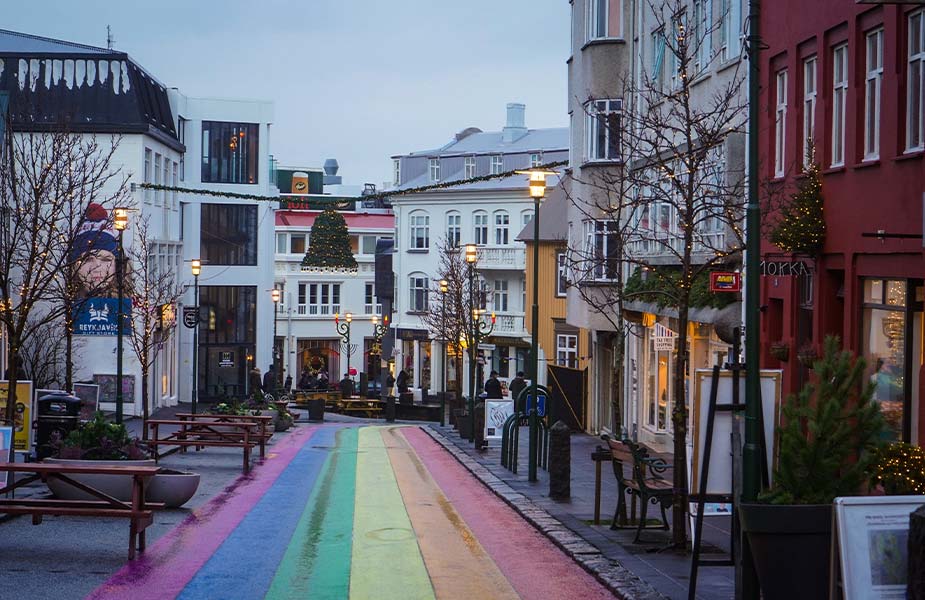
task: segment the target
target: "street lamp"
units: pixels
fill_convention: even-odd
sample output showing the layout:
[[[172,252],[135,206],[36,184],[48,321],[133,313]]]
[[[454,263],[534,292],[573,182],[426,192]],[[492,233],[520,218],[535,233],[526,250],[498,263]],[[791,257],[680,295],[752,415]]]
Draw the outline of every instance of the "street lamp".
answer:
[[[351,345],[351,331],[352,313],[347,312],[344,317],[344,321],[340,322],[339,314],[335,312],[335,323],[336,329],[344,341],[347,355],[347,367],[346,372],[349,377],[350,371]]]
[[[466,244],[464,254],[468,267],[469,291],[472,318],[471,325],[470,342],[468,346],[468,353],[470,365],[470,384],[468,406],[468,411],[470,424],[469,441],[475,442],[475,412],[476,370],[477,354],[480,339],[489,335],[493,330],[495,322],[495,316],[492,312],[490,324],[483,321],[482,316],[485,311],[478,306],[475,291],[475,285],[476,263],[478,259],[476,244]]]
[[[274,367],[276,371],[276,379],[277,389],[282,388],[282,374],[281,357],[278,349],[277,348],[277,330],[278,308],[278,304],[281,298],[281,293],[279,289],[275,287],[271,290],[271,296],[274,308],[273,331],[273,346]]]
[[[539,344],[538,340],[539,318],[538,294],[539,252],[539,209],[546,192],[546,177],[557,175],[557,172],[538,169],[532,169],[524,171],[516,171],[520,174],[529,175],[529,193],[534,202],[534,211],[533,222],[534,226],[533,245],[533,281],[532,324],[531,333],[532,341],[531,360],[532,366],[531,389],[531,402],[528,407],[529,427],[528,462],[528,480],[532,482],[537,480],[537,462],[538,430],[537,415],[538,397],[537,392],[539,363],[538,356]]]
[[[442,330],[443,335],[442,346],[442,365],[443,369],[442,376],[442,389],[440,407],[440,423],[441,427],[445,425],[445,404],[446,400],[448,376],[447,375],[448,370],[447,359],[448,354],[447,349],[449,337],[447,330],[446,301],[449,282],[445,279],[439,280],[439,290],[441,294]]]
[[[117,349],[116,398],[116,413],[115,417],[116,423],[122,423],[124,406],[123,389],[123,330],[125,317],[123,304],[124,300],[124,260],[123,233],[128,225],[128,208],[113,208],[114,227],[118,234],[117,240],[118,244],[116,260],[116,272],[118,297],[117,318]]]
[[[201,272],[201,259],[193,259],[191,262],[191,272],[194,277],[194,306],[196,317],[196,325],[193,329],[193,350],[192,354],[193,360],[193,375],[192,386],[191,409],[192,413],[197,413],[198,393],[198,338],[200,318],[199,293],[198,279]]]

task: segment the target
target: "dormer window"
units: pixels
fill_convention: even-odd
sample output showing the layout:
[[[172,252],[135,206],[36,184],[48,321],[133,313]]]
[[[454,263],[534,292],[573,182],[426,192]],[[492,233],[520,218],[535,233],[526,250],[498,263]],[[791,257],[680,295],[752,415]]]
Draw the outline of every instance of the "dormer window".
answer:
[[[440,181],[440,158],[433,158],[429,160],[430,175],[430,179],[432,182],[436,182]]]

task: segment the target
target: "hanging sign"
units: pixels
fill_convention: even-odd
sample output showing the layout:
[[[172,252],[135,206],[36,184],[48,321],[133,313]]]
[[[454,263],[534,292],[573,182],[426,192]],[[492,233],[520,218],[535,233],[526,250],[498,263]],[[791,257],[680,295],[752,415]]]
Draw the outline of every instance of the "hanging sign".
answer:
[[[183,322],[186,327],[191,329],[196,327],[198,319],[197,316],[197,311],[196,307],[183,307]]]
[[[710,272],[710,292],[741,292],[741,278],[739,273],[735,272]]]
[[[674,350],[677,333],[671,330],[660,323],[656,323],[653,328],[652,340],[653,342],[653,350],[657,352],[662,351],[668,352]]]

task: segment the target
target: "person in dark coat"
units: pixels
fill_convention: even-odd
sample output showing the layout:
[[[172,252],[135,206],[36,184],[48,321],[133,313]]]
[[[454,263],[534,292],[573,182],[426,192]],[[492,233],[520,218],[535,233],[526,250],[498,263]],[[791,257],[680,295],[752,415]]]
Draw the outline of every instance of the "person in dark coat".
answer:
[[[327,372],[324,370],[319,370],[317,377],[317,389],[322,390],[327,390],[329,386],[329,381]]]
[[[348,373],[345,373],[343,379],[339,382],[339,386],[341,394],[343,398],[348,398],[354,396],[354,384]]]
[[[274,365],[271,364],[268,370],[264,375],[263,380],[263,391],[266,393],[270,393],[275,388],[276,380],[276,376],[274,368]]]
[[[484,387],[484,391],[486,395],[486,398],[493,399],[503,399],[504,397],[502,387],[500,382],[498,379],[498,371],[491,371],[489,378],[485,383]]]
[[[512,399],[516,402],[522,390],[526,388],[527,386],[523,371],[518,371],[515,378],[510,382],[509,387],[512,395]],[[517,405],[517,409],[521,410],[520,405]]]
[[[251,395],[256,396],[262,396],[263,392],[262,385],[261,376],[259,368],[255,367],[249,372],[249,386]]]
[[[293,381],[291,375],[287,375],[285,381],[284,386],[284,390],[286,393],[290,393],[292,388],[292,383]]]
[[[314,378],[308,370],[304,369],[301,374],[298,385],[298,390],[305,390],[314,389],[315,385]]]
[[[407,372],[403,368],[399,373],[396,382],[397,387],[399,394],[405,393],[409,391],[409,380],[410,378]]]

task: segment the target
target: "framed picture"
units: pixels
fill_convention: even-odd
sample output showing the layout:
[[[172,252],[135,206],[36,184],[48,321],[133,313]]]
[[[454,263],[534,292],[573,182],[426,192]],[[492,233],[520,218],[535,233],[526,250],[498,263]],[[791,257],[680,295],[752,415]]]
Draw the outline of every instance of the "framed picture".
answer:
[[[100,386],[95,384],[74,383],[74,394],[82,400],[81,408],[80,421],[88,421],[92,419],[94,414],[97,410],[99,400]]]
[[[866,496],[836,498],[834,505],[833,549],[832,556],[834,574],[830,597],[848,600],[882,600],[906,598],[907,580],[908,536],[910,514],[925,503],[925,496]],[[841,579],[841,595],[838,594],[838,583]]]

